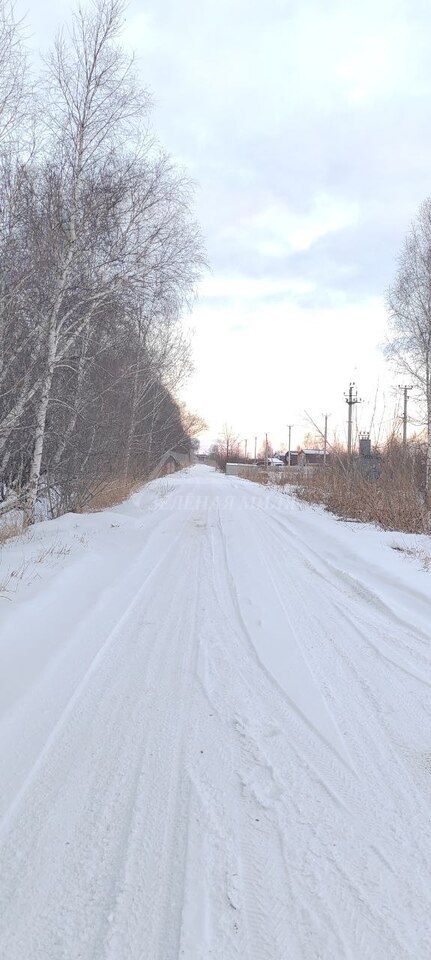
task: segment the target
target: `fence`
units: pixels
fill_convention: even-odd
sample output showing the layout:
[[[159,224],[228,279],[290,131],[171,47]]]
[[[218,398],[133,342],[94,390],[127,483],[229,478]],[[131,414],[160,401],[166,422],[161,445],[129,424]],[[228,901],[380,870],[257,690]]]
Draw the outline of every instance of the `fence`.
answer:
[[[286,466],[280,467],[269,464],[267,468],[261,465],[250,463],[228,463],[226,465],[226,474],[232,476],[240,476],[246,478],[248,477],[253,478],[253,474],[258,474],[267,473],[271,475],[286,479],[290,479],[294,482],[295,478],[299,478],[310,475],[314,471],[314,467],[310,465],[302,466]]]

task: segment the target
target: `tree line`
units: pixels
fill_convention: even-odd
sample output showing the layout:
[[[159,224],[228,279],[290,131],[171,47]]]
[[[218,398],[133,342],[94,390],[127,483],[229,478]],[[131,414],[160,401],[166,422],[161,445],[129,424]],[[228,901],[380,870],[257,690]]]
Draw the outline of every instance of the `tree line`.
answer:
[[[32,81],[21,26],[15,22],[12,0],[0,0],[0,474],[4,499],[20,502],[27,522],[33,521],[38,500],[46,491],[63,510],[78,507],[101,477],[140,477],[148,474],[163,453],[173,447],[190,448],[190,429],[174,396],[190,370],[190,346],[181,324],[182,311],[191,303],[204,260],[201,236],[192,214],[193,187],[190,181],[161,148],[151,128],[151,98],[137,80],[134,63],[119,42],[125,10],[123,0],[95,0],[74,13],[70,24],[59,32],[36,80]]]

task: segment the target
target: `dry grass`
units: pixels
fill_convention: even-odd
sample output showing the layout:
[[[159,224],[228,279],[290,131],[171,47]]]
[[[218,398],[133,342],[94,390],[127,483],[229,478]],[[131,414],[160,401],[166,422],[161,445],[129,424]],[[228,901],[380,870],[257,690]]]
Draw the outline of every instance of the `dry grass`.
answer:
[[[334,459],[326,469],[320,468],[303,478],[296,491],[298,498],[310,503],[322,504],[330,511],[344,518],[373,523],[386,530],[398,530],[414,533],[428,533],[430,529],[430,518],[424,503],[422,473],[422,463],[409,454],[405,455],[399,445],[390,442],[380,453],[380,476],[373,478],[362,474],[358,468],[350,467],[344,454]]]
[[[396,530],[413,533],[431,533],[431,517],[425,506],[424,493],[424,457],[414,445],[405,453],[400,443],[392,437],[379,452],[379,468],[377,476],[367,475],[360,470],[358,460],[354,466],[349,465],[345,452],[341,449],[333,451],[331,460],[326,467],[291,468],[283,471],[253,471],[246,468],[239,471],[239,475],[251,481],[262,484],[273,484],[280,487],[291,485],[297,498],[308,503],[324,505],[327,509],[342,518],[375,524],[386,530]]]
[[[9,540],[20,535],[23,531],[21,522],[9,520],[11,521],[4,520],[3,522],[0,522],[0,545],[5,543]]]
[[[69,555],[71,551],[71,547],[63,543],[54,543],[49,546],[42,549],[42,550],[35,558],[35,563],[41,563],[48,561],[56,560]]]
[[[24,559],[17,568],[8,572],[0,583],[0,595],[2,599],[12,599],[6,595],[12,593],[16,593],[20,584],[28,570],[29,566],[29,561]]]
[[[275,469],[266,471],[264,468],[258,470],[244,466],[238,470],[238,476],[247,480],[264,485],[271,485],[279,487],[283,487],[287,485],[299,485],[303,480],[314,468],[306,467],[294,467],[283,469]]]
[[[8,571],[0,582],[0,597],[3,599],[11,599],[9,595],[17,592],[24,577],[26,585],[32,584],[33,580],[40,576],[37,569],[37,565],[54,562],[69,555],[71,551],[71,547],[64,543],[56,542],[44,548],[36,555],[28,559],[23,559],[17,568]]]
[[[261,470],[249,469],[245,466],[238,470],[238,477],[263,485],[267,485],[273,481],[273,475],[263,469]]]
[[[84,501],[76,507],[76,513],[99,512],[121,503],[142,487],[143,480],[129,479],[122,477],[116,477],[107,479],[98,483],[97,487],[87,494]]]

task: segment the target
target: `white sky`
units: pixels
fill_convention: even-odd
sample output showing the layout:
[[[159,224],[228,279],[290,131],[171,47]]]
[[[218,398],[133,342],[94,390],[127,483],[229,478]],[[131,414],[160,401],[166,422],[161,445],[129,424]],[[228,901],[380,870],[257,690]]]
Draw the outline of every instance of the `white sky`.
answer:
[[[135,49],[143,82],[151,88],[156,104],[153,122],[163,144],[197,181],[197,212],[205,237],[212,270],[201,286],[199,301],[193,312],[195,374],[184,394],[189,406],[208,421],[207,441],[216,437],[225,421],[251,444],[267,430],[275,446],[286,446],[288,422],[294,423],[293,444],[299,443],[308,429],[304,408],[321,424],[326,411],[341,438],[345,435],[346,407],[342,398],[350,380],[356,380],[363,403],[357,408],[359,428],[369,429],[378,392],[374,424],[386,428],[396,404],[391,387],[400,381],[388,371],[380,348],[385,336],[384,291],[393,276],[397,251],[420,201],[431,192],[431,5],[425,0],[250,0],[131,0],[125,30],[125,41]],[[69,0],[32,0],[28,15],[37,47],[45,46],[73,6]],[[25,0],[19,0],[18,8],[25,12]]]

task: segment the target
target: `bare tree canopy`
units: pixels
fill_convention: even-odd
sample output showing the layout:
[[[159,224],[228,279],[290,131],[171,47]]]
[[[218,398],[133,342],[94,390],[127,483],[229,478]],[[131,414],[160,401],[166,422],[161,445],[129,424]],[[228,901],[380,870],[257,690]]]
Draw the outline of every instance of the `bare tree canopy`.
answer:
[[[27,59],[22,40],[22,24],[16,21],[13,0],[0,0],[0,150],[4,150],[7,143],[17,139],[19,129],[27,104],[29,92],[29,85],[27,77]]]
[[[398,259],[398,268],[395,280],[388,291],[387,298],[391,333],[387,351],[388,356],[400,372],[406,375],[417,389],[418,395],[424,406],[427,437],[426,497],[429,504],[431,497],[431,197],[423,202],[406,238],[404,246]]]

